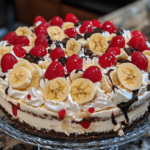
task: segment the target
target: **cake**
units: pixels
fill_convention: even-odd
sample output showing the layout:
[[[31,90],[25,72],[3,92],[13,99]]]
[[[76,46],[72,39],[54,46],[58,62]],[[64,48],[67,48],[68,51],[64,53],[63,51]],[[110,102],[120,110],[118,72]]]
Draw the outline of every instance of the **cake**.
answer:
[[[0,43],[0,57],[1,61],[0,74],[0,108],[7,116],[11,121],[31,132],[42,135],[54,137],[84,139],[100,137],[107,137],[116,135],[123,136],[125,131],[130,129],[144,120],[149,115],[150,85],[150,45],[143,33],[137,30],[131,32],[128,30],[116,28],[111,20],[103,23],[95,19],[91,21],[87,20],[81,22],[74,14],[68,13],[63,21],[58,15],[54,17],[48,22],[41,16],[35,17],[32,27],[20,27],[6,35]]]

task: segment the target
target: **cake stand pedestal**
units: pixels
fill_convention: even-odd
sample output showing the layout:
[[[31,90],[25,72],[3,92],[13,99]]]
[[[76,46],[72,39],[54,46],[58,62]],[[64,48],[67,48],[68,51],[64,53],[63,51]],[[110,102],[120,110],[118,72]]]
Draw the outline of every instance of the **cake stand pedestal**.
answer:
[[[102,149],[107,150],[118,150],[118,146],[132,141],[140,137],[145,135],[149,130],[150,132],[150,121],[147,119],[142,123],[138,126],[136,126],[131,130],[125,133],[125,135],[121,137],[117,136],[112,137],[108,138],[96,138],[87,140],[67,139],[52,138],[52,137],[39,136],[30,132],[29,132],[13,123],[4,115],[0,117],[0,129],[7,134],[21,141],[29,144],[38,146],[38,150],[45,148],[47,148],[55,150],[60,150],[65,149],[69,150],[73,149],[78,150],[86,149],[85,150],[91,149],[89,150],[98,150]]]

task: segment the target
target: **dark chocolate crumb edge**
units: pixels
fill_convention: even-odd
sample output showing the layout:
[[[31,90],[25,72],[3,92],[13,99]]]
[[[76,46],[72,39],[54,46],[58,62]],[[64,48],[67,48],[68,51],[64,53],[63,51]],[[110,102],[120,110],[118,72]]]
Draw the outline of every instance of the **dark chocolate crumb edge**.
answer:
[[[0,105],[0,108],[3,112],[8,118],[10,120],[19,126],[26,129],[26,130],[34,133],[40,135],[48,136],[56,138],[74,139],[87,139],[96,138],[109,137],[114,136],[118,133],[117,132],[111,131],[106,133],[106,132],[97,133],[95,132],[82,134],[78,135],[74,134],[70,134],[70,136],[67,136],[66,134],[58,132],[56,132],[52,130],[48,132],[44,129],[38,130],[34,127],[33,127],[28,124],[24,122],[20,122],[18,119],[14,119],[12,115],[10,114]],[[138,119],[137,119],[130,125],[125,125],[124,132],[127,130],[128,130],[132,129],[135,125],[139,125],[142,122],[148,117],[149,113],[149,111],[146,111],[144,115]],[[149,107],[150,109],[150,106]]]

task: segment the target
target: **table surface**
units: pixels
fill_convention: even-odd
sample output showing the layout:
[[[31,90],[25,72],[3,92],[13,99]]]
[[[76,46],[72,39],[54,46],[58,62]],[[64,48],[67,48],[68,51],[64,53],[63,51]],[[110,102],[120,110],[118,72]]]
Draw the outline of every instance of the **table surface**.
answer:
[[[122,8],[104,16],[98,19],[102,22],[109,20],[112,20],[116,26],[123,29],[127,29],[131,30],[131,31],[136,29],[140,30],[145,34],[149,41],[150,41],[150,29],[147,11],[146,9],[146,5],[148,0],[139,0],[135,2]],[[0,150],[37,150],[37,147],[19,141],[7,135],[1,131],[0,132]],[[131,142],[128,144],[120,146],[119,150],[136,150],[150,150],[150,135],[145,136],[147,137],[143,137],[133,142]],[[0,115],[1,117],[2,113],[0,110]],[[46,149],[41,149],[44,150],[48,150]]]

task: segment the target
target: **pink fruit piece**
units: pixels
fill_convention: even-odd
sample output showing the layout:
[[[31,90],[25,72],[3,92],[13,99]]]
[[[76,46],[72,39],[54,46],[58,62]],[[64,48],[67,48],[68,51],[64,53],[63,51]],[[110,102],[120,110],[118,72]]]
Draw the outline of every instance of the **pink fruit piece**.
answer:
[[[47,35],[48,33],[47,32],[47,28],[42,24],[40,25],[39,26],[35,28],[34,32],[37,36],[41,34]]]
[[[76,28],[68,28],[70,29],[66,29],[64,32],[69,38],[73,38],[78,35],[78,31],[77,33]]]
[[[45,23],[47,21],[41,16],[36,16],[33,22],[33,26],[38,22]]]
[[[92,113],[96,112],[95,111],[94,107],[90,107],[88,110],[88,112],[92,114]]]
[[[64,21],[66,22],[70,22],[74,23],[74,24],[79,22],[78,18],[73,14],[72,13],[68,13],[65,17]]]
[[[65,109],[61,109],[58,113],[59,118],[62,120],[63,120],[66,114],[66,113]]]
[[[120,55],[121,51],[119,47],[112,47],[108,49],[107,52],[110,53],[114,54],[115,56]]]
[[[146,41],[141,42],[137,47],[137,50],[141,52],[143,52],[145,50],[150,50],[150,48],[148,46]]]
[[[87,20],[85,21],[84,21],[80,28],[79,29],[79,30],[81,34],[87,32],[92,32],[93,28],[93,25],[91,21]]]
[[[95,19],[93,19],[92,22],[94,28],[102,28],[103,24],[99,21]]]
[[[56,16],[52,18],[50,22],[50,26],[59,26],[61,29],[63,25],[63,21],[62,18],[58,17],[60,16]]]
[[[39,46],[34,47],[30,50],[30,54],[31,54],[37,57],[45,57],[43,56],[47,55],[47,51],[45,47],[43,45],[39,45]]]
[[[6,41],[10,44],[14,45],[14,40],[17,36],[16,32],[13,31],[9,33],[3,38],[3,41]]]
[[[143,38],[143,40],[144,38],[146,42],[147,41],[146,37],[144,35],[141,31],[135,30],[136,31],[132,31],[131,35],[132,37],[138,35],[138,36],[142,36]]]
[[[22,46],[29,46],[29,42],[30,42],[28,38],[29,37],[23,36],[18,36],[16,37],[15,37],[14,41],[14,45],[17,45],[18,44]]]
[[[14,52],[16,56],[20,58],[24,56],[25,56],[26,52],[26,50],[21,47],[22,46],[18,44],[14,46],[13,49]]]
[[[120,35],[118,36],[113,37],[110,43],[109,48],[113,47],[117,47],[122,48],[125,46],[125,40],[123,36]]]
[[[46,49],[48,46],[48,44],[46,36],[43,34],[39,34],[36,39],[34,45],[35,43],[35,47],[41,45],[43,45]]]
[[[102,27],[104,31],[106,31],[110,33],[111,34],[117,32],[117,29],[114,25],[112,21],[107,21],[105,22],[104,22]]]

